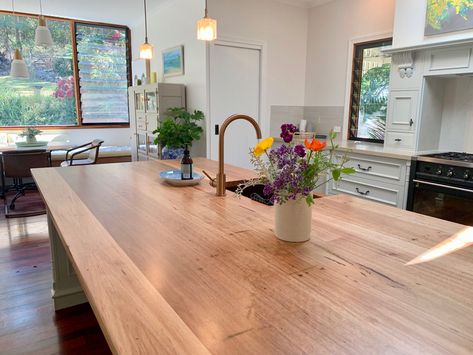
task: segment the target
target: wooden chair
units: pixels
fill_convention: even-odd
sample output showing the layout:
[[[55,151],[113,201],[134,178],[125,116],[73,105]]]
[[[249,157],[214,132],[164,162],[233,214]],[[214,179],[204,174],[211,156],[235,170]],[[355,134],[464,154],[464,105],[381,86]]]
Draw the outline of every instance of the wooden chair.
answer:
[[[105,142],[97,139],[93,141],[73,148],[66,151],[66,160],[61,163],[61,167],[73,166],[86,165],[96,164],[98,158],[100,146]],[[75,157],[87,152],[89,153],[87,158],[80,159]]]
[[[2,190],[4,201],[5,217],[23,217],[43,214],[47,211],[43,209],[22,213],[18,213],[14,215],[10,215],[10,210],[14,210],[17,199],[25,195],[26,190],[37,190],[36,186],[34,182],[24,182],[23,179],[32,177],[31,170],[33,168],[51,167],[51,163],[50,152],[43,150],[21,150],[17,151],[9,151],[1,153],[2,185]],[[15,189],[16,193],[12,200],[8,204],[6,195],[7,190]],[[11,188],[7,188],[5,181],[6,178],[11,178],[13,181],[13,185]]]

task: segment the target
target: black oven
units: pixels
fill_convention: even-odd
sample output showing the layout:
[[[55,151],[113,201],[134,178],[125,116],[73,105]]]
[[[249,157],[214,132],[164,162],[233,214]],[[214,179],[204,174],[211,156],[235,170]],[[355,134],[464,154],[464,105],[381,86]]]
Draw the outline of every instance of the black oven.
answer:
[[[471,168],[465,163],[460,164],[450,161],[447,162],[429,158],[429,157],[415,157],[412,161],[409,185],[407,208],[408,210],[466,225],[473,226],[473,167]]]

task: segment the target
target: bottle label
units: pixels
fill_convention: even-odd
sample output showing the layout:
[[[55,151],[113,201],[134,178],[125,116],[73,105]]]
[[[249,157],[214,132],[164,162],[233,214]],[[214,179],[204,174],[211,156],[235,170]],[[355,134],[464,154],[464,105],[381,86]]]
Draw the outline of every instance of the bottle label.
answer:
[[[181,164],[181,176],[182,180],[189,180],[193,179],[192,172],[192,165],[190,164]]]

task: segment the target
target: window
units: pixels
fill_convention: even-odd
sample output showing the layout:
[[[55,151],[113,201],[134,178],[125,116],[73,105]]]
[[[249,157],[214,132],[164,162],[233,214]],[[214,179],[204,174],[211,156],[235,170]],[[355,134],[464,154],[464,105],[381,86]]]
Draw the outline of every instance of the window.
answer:
[[[54,45],[52,49],[45,49],[34,45],[35,30],[37,25],[37,15],[0,13],[0,126],[7,127],[30,126],[34,125],[49,126],[129,125],[127,88],[131,83],[129,38],[129,30],[126,26],[105,25],[59,18],[47,18],[47,24],[52,34]],[[10,78],[10,67],[15,48],[19,48],[29,69],[29,79]]]
[[[389,81],[391,64],[391,57],[381,52],[384,47],[392,44],[392,39],[384,39],[371,42],[356,44],[354,48],[354,54],[352,76],[349,127],[349,139],[373,142],[384,142],[389,85]]]
[[[107,123],[129,123],[127,93],[129,78],[127,59],[127,34],[126,29],[76,23],[76,32],[77,54],[81,103],[82,120],[83,124]]]

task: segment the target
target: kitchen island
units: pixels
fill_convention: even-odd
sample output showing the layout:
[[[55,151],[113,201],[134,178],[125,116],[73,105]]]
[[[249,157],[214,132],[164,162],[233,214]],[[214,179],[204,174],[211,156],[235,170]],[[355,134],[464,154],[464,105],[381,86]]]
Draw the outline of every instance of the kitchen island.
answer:
[[[198,186],[182,188],[168,186],[159,179],[159,172],[176,166],[177,161],[128,163],[34,170],[33,174],[47,205],[54,274],[53,295],[57,309],[88,301],[92,307],[112,351],[119,354],[182,353],[255,353],[379,354],[384,353],[466,354],[473,352],[473,250],[467,249],[418,266],[405,266],[405,262],[467,227],[344,195],[318,198],[314,207],[311,241],[303,244],[292,244],[278,241],[273,234],[273,211],[271,207],[229,193],[224,197],[215,197],[215,190],[205,181]],[[227,181],[249,177],[250,171],[226,166]],[[217,172],[217,162],[195,158],[195,169]]]

